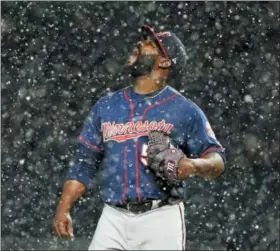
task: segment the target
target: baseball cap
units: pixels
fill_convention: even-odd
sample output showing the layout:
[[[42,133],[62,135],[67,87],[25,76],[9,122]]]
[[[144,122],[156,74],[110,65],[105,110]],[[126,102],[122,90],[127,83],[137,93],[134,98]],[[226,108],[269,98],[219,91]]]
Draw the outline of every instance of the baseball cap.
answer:
[[[169,31],[159,32],[161,33],[156,33],[152,27],[146,25],[142,25],[141,28],[142,35],[144,39],[150,39],[154,40],[161,52],[163,56],[171,60],[171,72],[174,73],[179,74],[184,68],[186,64],[187,56],[184,45],[183,44],[179,38],[173,33]]]

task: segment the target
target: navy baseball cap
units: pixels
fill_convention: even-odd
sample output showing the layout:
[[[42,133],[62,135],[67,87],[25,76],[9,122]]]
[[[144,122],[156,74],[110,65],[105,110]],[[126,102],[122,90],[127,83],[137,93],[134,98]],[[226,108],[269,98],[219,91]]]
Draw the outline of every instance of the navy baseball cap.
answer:
[[[183,70],[186,65],[187,56],[184,45],[183,44],[179,38],[173,33],[169,31],[162,32],[158,33],[156,33],[152,27],[145,25],[144,24],[141,28],[142,36],[144,40],[150,39],[154,41],[158,47],[162,55],[170,60],[171,60],[171,72],[174,73],[179,74]]]

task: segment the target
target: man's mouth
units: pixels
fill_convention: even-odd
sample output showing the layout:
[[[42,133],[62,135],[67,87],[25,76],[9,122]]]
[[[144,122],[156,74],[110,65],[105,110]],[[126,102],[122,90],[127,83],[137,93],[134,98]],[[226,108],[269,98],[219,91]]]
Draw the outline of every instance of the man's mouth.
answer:
[[[139,51],[133,50],[132,54],[129,58],[127,62],[128,65],[131,65],[135,64],[136,60],[137,61],[139,53],[137,52]]]
[[[130,56],[128,60],[128,63],[126,64],[131,65],[135,64],[135,63],[137,60],[138,56]]]

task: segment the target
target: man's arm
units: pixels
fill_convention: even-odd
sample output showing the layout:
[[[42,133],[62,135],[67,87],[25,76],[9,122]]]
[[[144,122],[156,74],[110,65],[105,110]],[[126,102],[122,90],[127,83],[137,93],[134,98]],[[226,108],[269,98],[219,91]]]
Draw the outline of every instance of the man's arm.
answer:
[[[76,180],[68,180],[64,182],[62,194],[59,203],[57,207],[57,214],[68,214],[73,205],[75,201],[81,197],[85,191],[85,186],[80,182]]]
[[[188,157],[183,159],[179,162],[179,168],[178,173],[179,179],[185,179],[190,176],[198,176],[204,178],[215,178],[219,176],[224,172],[225,168],[225,150],[223,146],[219,143],[211,126],[206,116],[200,108],[197,105],[193,104],[189,106],[190,119],[187,127],[185,145],[186,153]]]
[[[179,180],[183,180],[189,177],[190,176],[198,176],[204,178],[215,178],[219,176],[224,172],[225,168],[224,160],[223,159],[219,153],[215,152],[211,152],[206,154],[201,158],[194,159],[186,158],[182,159],[179,164],[178,175]]]
[[[97,102],[92,108],[89,114],[83,124],[82,132],[78,138],[79,144],[74,165],[72,165],[68,171],[64,185],[62,194],[53,223],[54,234],[60,236],[71,237],[73,236],[72,221],[69,212],[75,201],[81,197],[91,182],[97,172],[104,155],[102,137],[100,126],[100,105],[98,100]]]
[[[85,190],[89,185],[96,173],[102,160],[103,156],[103,152],[97,152],[81,143],[80,143],[79,147],[77,151],[75,163],[68,171],[64,185],[62,195],[58,207],[59,211],[64,211],[64,213],[68,213],[71,208],[73,204],[78,198],[82,196]]]
[[[59,203],[57,207],[56,215],[53,221],[53,228],[54,234],[60,237],[73,237],[73,230],[72,221],[69,213],[75,201],[80,198],[83,194],[85,190],[85,186],[83,184],[76,180],[68,180],[64,183],[62,195],[60,199]]]
[[[69,170],[67,175],[66,180],[63,186],[63,191],[59,203],[57,207],[56,215],[53,222],[53,226],[54,234],[60,237],[73,237],[73,231],[71,218],[69,213],[75,201],[77,201],[83,194],[88,186],[95,175],[102,160],[103,154],[100,152],[94,152],[89,148],[81,144],[80,144],[75,163]]]

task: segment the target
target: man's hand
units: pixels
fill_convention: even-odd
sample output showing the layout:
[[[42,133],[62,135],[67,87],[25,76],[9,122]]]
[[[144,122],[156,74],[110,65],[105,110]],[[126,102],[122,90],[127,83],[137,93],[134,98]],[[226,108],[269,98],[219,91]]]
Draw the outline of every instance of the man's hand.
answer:
[[[81,197],[85,190],[85,186],[83,184],[76,180],[68,180],[64,183],[62,195],[58,204],[56,215],[53,221],[53,232],[56,236],[63,237],[73,237],[73,233],[72,220],[70,214],[68,213],[70,210],[73,204],[77,199]]]
[[[164,179],[173,180],[184,180],[192,176],[199,176],[205,178],[215,178],[222,174],[224,170],[224,162],[222,158],[219,153],[213,152],[209,152],[204,156],[200,158],[195,159],[187,158],[180,149],[176,148],[171,144],[170,139],[167,135],[161,132],[153,131],[149,133],[148,146],[147,154],[148,166],[153,169],[156,173],[158,175]]]
[[[68,237],[72,238],[74,237],[73,232],[72,220],[70,214],[63,213],[59,213],[58,215],[57,213],[53,221],[53,231],[55,236],[62,237]]]

